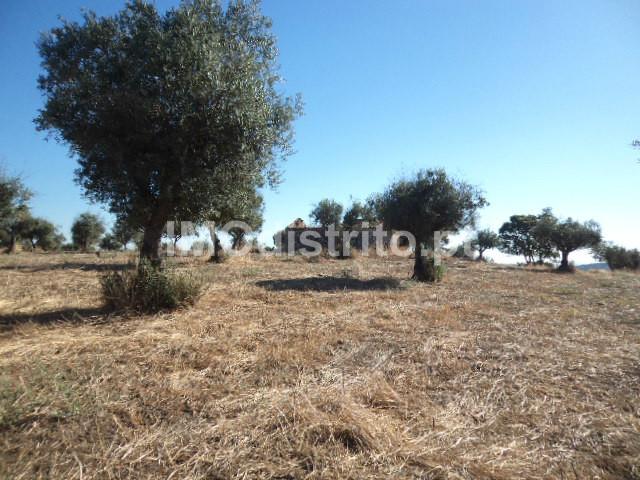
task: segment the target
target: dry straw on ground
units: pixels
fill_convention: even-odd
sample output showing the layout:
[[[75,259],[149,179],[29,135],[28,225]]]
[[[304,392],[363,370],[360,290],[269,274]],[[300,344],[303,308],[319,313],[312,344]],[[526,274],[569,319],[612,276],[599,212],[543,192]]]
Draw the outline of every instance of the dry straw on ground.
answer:
[[[127,258],[105,259],[80,255],[20,255],[0,258],[0,478],[120,479],[379,478],[603,478],[640,478],[640,276],[622,273],[579,273],[572,275],[467,262],[450,263],[445,281],[434,286],[409,282],[410,260],[364,259],[310,262],[299,259],[233,259],[222,266],[191,262],[211,282],[208,290],[193,309],[150,316],[123,318],[103,313],[99,302],[99,271],[126,263]]]

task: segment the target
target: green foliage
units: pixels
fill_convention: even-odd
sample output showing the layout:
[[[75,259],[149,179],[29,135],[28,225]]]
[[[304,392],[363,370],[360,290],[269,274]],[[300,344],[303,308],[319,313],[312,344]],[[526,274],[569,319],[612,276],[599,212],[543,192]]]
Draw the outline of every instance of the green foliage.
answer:
[[[19,230],[20,237],[28,242],[31,249],[39,248],[46,251],[56,250],[60,249],[65,239],[63,235],[57,231],[56,227],[50,222],[42,218],[34,217],[27,217],[21,224]]]
[[[446,271],[446,267],[443,263],[439,265],[434,265],[433,268],[434,268],[433,277],[435,282],[439,282],[443,280]]]
[[[133,310],[139,312],[152,313],[164,310],[170,310],[185,306],[194,304],[201,293],[203,285],[202,281],[191,273],[179,272],[168,272],[154,266],[146,260],[142,260],[136,269],[110,272],[101,278],[101,284],[103,296],[106,306],[113,310]]]
[[[123,245],[112,233],[107,233],[100,241],[99,245],[101,250],[106,250],[111,251],[118,250],[122,249]]]
[[[359,226],[364,222],[368,222],[369,226],[374,226],[377,222],[377,217],[375,212],[375,208],[372,202],[368,202],[364,203],[359,201],[354,201],[350,208],[345,212],[342,223],[344,228],[353,228]]]
[[[342,205],[334,200],[330,199],[323,199],[315,205],[310,214],[310,217],[315,224],[323,227],[327,227],[330,225],[334,225],[337,229],[340,225],[343,209]]]
[[[504,223],[499,230],[500,243],[498,247],[505,253],[524,256],[526,264],[536,263],[543,264],[545,259],[552,259],[558,257],[548,236],[550,229],[557,220],[552,214],[550,209],[544,209],[540,215],[514,215],[510,217],[509,221]]]
[[[25,186],[20,178],[10,176],[0,167],[0,238],[7,247],[7,251],[11,252],[15,251],[16,244],[25,228],[25,223],[31,216],[28,202],[32,196],[32,192]]]
[[[116,220],[112,228],[111,235],[115,241],[120,244],[123,249],[132,241],[137,244],[141,243],[143,233],[141,229],[132,225],[125,217],[120,216]]]
[[[130,225],[145,229],[140,256],[157,259],[163,227],[170,218],[180,218],[199,223],[209,220],[220,221],[237,208],[249,194],[265,184],[274,185],[279,181],[278,161],[292,153],[293,121],[301,112],[301,101],[280,94],[276,39],[270,31],[271,21],[260,13],[258,2],[232,1],[224,6],[219,2],[199,0],[184,1],[161,16],[152,2],[129,1],[123,10],[110,17],[98,17],[92,12],[85,13],[81,23],[67,21],[42,36],[38,46],[44,70],[38,84],[47,101],[36,120],[39,129],[55,133],[58,140],[68,143],[78,160],[77,181],[90,199],[107,204],[113,213],[126,218]]]
[[[99,240],[105,231],[104,225],[102,221],[99,217],[93,214],[87,212],[78,216],[71,227],[72,241],[75,246],[79,249],[86,252],[95,247]]]
[[[395,182],[383,193],[376,198],[375,202],[382,221],[386,229],[410,231],[419,243],[432,242],[434,231],[456,231],[474,224],[477,211],[488,203],[478,189],[465,182],[451,178],[441,169],[420,171],[413,177]]]
[[[476,236],[472,241],[473,247],[477,249],[479,254],[478,260],[483,260],[483,255],[485,251],[499,247],[500,243],[500,237],[494,232],[488,229],[484,229],[477,232]]]
[[[240,221],[246,223],[251,229],[253,234],[259,232],[262,227],[263,221],[263,214],[264,210],[263,197],[257,192],[248,192],[245,199],[238,206],[235,210],[234,220]],[[246,241],[245,237],[248,232],[239,227],[231,227],[228,232],[232,239],[232,249],[237,250],[243,247]]]
[[[560,222],[553,214],[551,209],[547,208],[539,215],[514,215],[500,229],[499,235],[501,242],[499,248],[506,253],[524,256],[527,264],[534,263],[536,256],[538,263],[543,264],[545,259],[554,259],[558,257],[558,251],[561,255],[560,270],[567,271],[573,270],[569,264],[568,257],[570,253],[578,249],[592,247],[600,242],[601,237],[599,224],[592,221],[581,223],[574,221],[570,218]]]
[[[512,215],[509,220],[502,225],[499,231],[499,235],[501,240],[501,250],[508,254],[517,255],[523,255],[527,264],[534,263],[537,246],[533,233],[533,229],[538,221],[536,215]]]
[[[627,249],[621,246],[603,242],[593,247],[592,252],[597,259],[601,261],[606,261],[611,270],[625,269],[626,270],[640,270],[640,251],[637,249]]]
[[[569,218],[563,221],[558,222],[550,229],[549,236],[550,242],[562,255],[560,270],[565,271],[571,270],[568,259],[569,254],[577,249],[595,247],[601,242],[601,231],[600,227],[596,222],[592,221],[581,223]]]
[[[488,203],[477,188],[465,182],[451,178],[441,169],[419,171],[411,178],[399,180],[388,187],[386,191],[373,199],[377,211],[386,229],[410,231],[415,237],[417,242],[415,255],[414,278],[420,281],[436,281],[435,268],[427,267],[427,264],[433,263],[431,259],[425,260],[422,256],[423,243],[427,243],[427,247],[433,247],[433,238],[436,231],[448,231],[455,232],[468,226],[474,226],[477,211]]]

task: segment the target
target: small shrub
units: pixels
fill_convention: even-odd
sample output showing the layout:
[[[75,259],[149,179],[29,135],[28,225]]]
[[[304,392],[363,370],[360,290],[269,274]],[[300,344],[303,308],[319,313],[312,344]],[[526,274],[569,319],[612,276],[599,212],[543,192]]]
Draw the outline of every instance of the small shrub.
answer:
[[[636,249],[627,249],[623,247],[611,244],[602,244],[593,249],[594,256],[601,261],[606,261],[610,269],[613,270],[622,269],[636,271],[640,270],[640,252]]]
[[[439,264],[441,265],[435,265],[433,266],[434,274],[434,281],[437,282],[441,282],[444,277],[446,270],[446,268],[444,264]]]
[[[192,274],[187,273],[169,272],[153,266],[147,262],[141,262],[136,269],[110,272],[102,277],[101,282],[103,297],[107,307],[114,310],[131,310],[150,313],[194,304],[201,292],[203,284],[201,280]]]

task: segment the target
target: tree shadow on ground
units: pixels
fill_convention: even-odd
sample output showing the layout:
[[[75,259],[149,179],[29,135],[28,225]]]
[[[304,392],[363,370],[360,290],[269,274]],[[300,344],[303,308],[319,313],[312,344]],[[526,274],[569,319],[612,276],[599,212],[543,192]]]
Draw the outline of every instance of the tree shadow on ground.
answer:
[[[108,311],[103,307],[91,307],[87,308],[66,308],[57,310],[31,313],[20,313],[0,314],[0,334],[12,330],[22,324],[30,323],[40,325],[67,324],[94,323],[101,323],[108,315]]]
[[[0,270],[12,270],[27,273],[35,273],[47,271],[64,270],[71,270],[94,271],[99,272],[116,270],[121,271],[132,268],[131,265],[124,263],[93,263],[71,262],[66,262],[64,263],[54,263],[38,265],[8,265],[0,266]]]
[[[392,278],[379,278],[367,280],[363,280],[347,277],[326,277],[311,277],[275,280],[265,280],[256,282],[257,286],[273,291],[307,291],[328,292],[344,290],[357,291],[386,290],[397,289],[401,288],[401,284],[399,280]]]
[[[503,265],[498,266],[493,266],[492,271],[511,273],[514,272],[537,273],[547,274],[552,273],[559,273],[558,269],[555,267],[535,266],[517,265],[510,266]]]

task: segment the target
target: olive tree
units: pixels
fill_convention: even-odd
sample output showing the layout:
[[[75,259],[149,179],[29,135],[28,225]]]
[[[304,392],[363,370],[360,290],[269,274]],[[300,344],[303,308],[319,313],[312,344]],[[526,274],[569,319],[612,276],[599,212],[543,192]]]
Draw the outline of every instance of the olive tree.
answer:
[[[19,177],[13,177],[6,173],[4,169],[0,168],[0,231],[1,235],[5,240],[7,248],[7,253],[13,253],[16,251],[17,243],[20,238],[21,234],[25,229],[26,222],[31,216],[28,202],[32,196],[32,192],[27,188]]]
[[[111,229],[111,236],[114,242],[111,242],[111,247],[115,246],[116,243],[120,245],[120,248],[125,249],[130,242],[140,243],[142,239],[142,231],[134,226],[124,217],[120,216],[116,220]]]
[[[96,245],[105,231],[104,225],[101,219],[92,213],[87,212],[78,216],[74,221],[71,228],[72,241],[75,246],[82,251],[87,252]]]
[[[20,234],[21,238],[29,242],[29,247],[33,250],[39,248],[46,251],[59,249],[64,242],[65,238],[57,229],[54,224],[45,219],[37,217],[29,217],[23,222]]]
[[[341,222],[343,207],[341,204],[331,199],[323,199],[315,205],[310,214],[311,219],[315,224],[325,228],[330,225],[339,226]]]
[[[370,225],[375,223],[377,219],[374,205],[370,201],[366,202],[354,201],[352,205],[345,211],[342,223],[344,228],[353,228],[365,222],[369,223]]]
[[[526,264],[543,263],[545,259],[552,259],[557,257],[554,247],[551,243],[549,237],[550,228],[557,220],[553,215],[550,208],[546,208],[538,215],[512,215],[509,220],[503,224],[499,230],[500,243],[499,247],[501,251],[513,255],[521,255],[524,257]]]
[[[262,228],[264,207],[262,196],[256,192],[252,195],[248,195],[244,200],[241,205],[234,209],[237,213],[235,220],[242,222],[251,228],[251,232],[257,233]],[[232,249],[237,250],[243,247],[246,243],[246,234],[249,233],[241,226],[231,226],[228,231],[232,239]]]
[[[260,13],[258,2],[201,0],[184,1],[162,15],[151,2],[133,0],[114,16],[100,17],[88,11],[80,23],[67,21],[42,36],[38,45],[44,71],[38,81],[46,103],[36,119],[37,128],[54,133],[57,139],[68,144],[79,163],[75,178],[90,199],[107,205],[112,213],[126,218],[130,225],[145,229],[140,255],[158,262],[161,238],[167,220],[177,218],[199,223],[216,219],[223,205],[236,205],[227,198],[245,194],[267,184],[272,186],[279,182],[279,160],[291,153],[293,120],[301,111],[299,99],[285,96],[280,92],[276,40],[271,32],[271,21]]]
[[[477,188],[465,182],[449,177],[443,169],[420,170],[410,178],[398,180],[389,186],[385,192],[375,198],[376,209],[385,229],[401,230],[411,232],[416,240],[413,278],[418,281],[436,281],[436,272],[433,259],[426,261],[423,254],[426,250],[434,248],[434,234],[438,231],[454,232],[474,224],[477,211],[488,203]]]
[[[120,250],[123,248],[123,244],[111,233],[106,233],[102,238],[99,245],[100,249],[110,251]]]
[[[592,248],[592,253],[599,261],[605,261],[611,270],[623,269],[634,270],[640,270],[640,251],[637,249],[627,249],[621,246],[606,242],[602,242]]]
[[[550,238],[552,245],[561,253],[561,262],[559,268],[560,271],[570,271],[572,270],[569,264],[569,254],[574,251],[583,248],[595,248],[601,241],[601,229],[597,222],[591,221],[580,223],[569,218],[559,222],[551,229]]]
[[[483,255],[486,250],[497,248],[500,244],[500,237],[494,232],[489,229],[485,229],[477,232],[476,237],[472,240],[472,244],[477,250],[479,255],[477,260],[481,261],[484,260]]]

